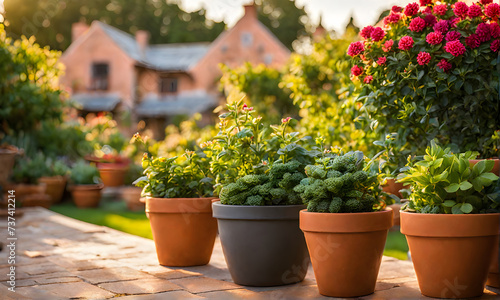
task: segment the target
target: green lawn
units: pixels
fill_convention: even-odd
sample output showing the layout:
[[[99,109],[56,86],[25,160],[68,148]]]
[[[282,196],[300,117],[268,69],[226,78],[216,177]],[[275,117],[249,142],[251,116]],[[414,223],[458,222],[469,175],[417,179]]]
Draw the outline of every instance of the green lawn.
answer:
[[[152,239],[152,235],[149,222],[144,212],[132,212],[128,211],[124,202],[112,201],[103,199],[99,208],[92,208],[82,209],[78,208],[72,203],[64,203],[52,206],[51,210],[69,217],[83,221],[112,228],[135,235],[147,238]],[[405,236],[398,232],[389,232],[384,253],[384,255],[394,257],[399,259],[406,260],[408,248]]]

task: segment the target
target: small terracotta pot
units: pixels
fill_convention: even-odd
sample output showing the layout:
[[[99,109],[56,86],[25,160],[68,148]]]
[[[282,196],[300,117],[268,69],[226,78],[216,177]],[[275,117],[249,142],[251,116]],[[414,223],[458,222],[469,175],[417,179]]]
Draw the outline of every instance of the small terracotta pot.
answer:
[[[54,176],[52,177],[42,177],[38,179],[39,184],[40,183],[45,183],[47,187],[45,193],[51,197],[52,203],[56,203],[61,201],[66,185],[67,181],[67,177],[63,176]]]
[[[374,292],[388,231],[392,224],[393,212],[390,208],[380,212],[352,213],[319,213],[302,210],[300,214],[300,227],[304,232],[320,294],[333,297],[357,297],[367,295]]]
[[[400,190],[407,188],[407,184],[406,187],[403,183],[397,182],[395,181],[397,180],[390,178],[392,179],[386,179],[386,184],[382,186],[383,191],[394,195],[401,199],[403,197],[401,193],[400,194]]]
[[[128,164],[104,163],[98,163],[97,166],[99,170],[100,176],[104,185],[107,187],[116,187],[124,185],[124,181],[128,168],[129,168]]]
[[[212,198],[146,198],[146,212],[150,221],[153,236],[160,265],[178,267],[205,265],[209,263],[213,249],[217,232],[217,222],[212,216]]]
[[[144,211],[145,209],[145,203],[140,201],[141,197],[142,188],[138,187],[130,186],[126,187],[121,188],[121,198],[123,198],[127,204],[127,208],[132,211]]]
[[[41,183],[37,184],[19,184],[14,187],[16,198],[16,200],[22,203],[22,207],[31,207],[40,206],[45,208],[49,208],[51,204],[51,200],[50,196],[46,194],[46,190],[47,186],[45,183]]]
[[[440,298],[467,298],[478,297],[483,294],[489,268],[493,258],[498,252],[498,245],[500,229],[500,214],[475,214],[471,215],[427,214],[401,212],[401,232],[406,235],[421,292],[425,296]]]
[[[103,184],[91,184],[87,185],[75,185],[70,188],[73,200],[77,207],[82,208],[89,208],[98,206],[101,198],[101,192],[103,188]]]

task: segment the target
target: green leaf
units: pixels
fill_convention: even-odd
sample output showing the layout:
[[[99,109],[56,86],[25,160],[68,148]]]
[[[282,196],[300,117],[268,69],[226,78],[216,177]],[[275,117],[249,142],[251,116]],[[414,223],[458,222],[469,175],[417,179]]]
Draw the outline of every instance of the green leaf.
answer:
[[[464,181],[460,183],[460,190],[464,191],[472,188],[473,186],[470,182],[466,181]]]
[[[456,204],[456,205],[452,207],[452,213],[455,214],[463,214],[463,213],[461,209],[462,203],[460,203]]]
[[[460,208],[460,209],[462,212],[467,214],[472,212],[473,210],[473,206],[469,203],[464,203]]]
[[[450,185],[445,188],[445,190],[449,193],[455,193],[459,188],[460,187],[459,184],[455,183],[454,183]]]
[[[453,207],[456,203],[455,201],[451,200],[448,200],[444,201],[443,205],[446,207]]]

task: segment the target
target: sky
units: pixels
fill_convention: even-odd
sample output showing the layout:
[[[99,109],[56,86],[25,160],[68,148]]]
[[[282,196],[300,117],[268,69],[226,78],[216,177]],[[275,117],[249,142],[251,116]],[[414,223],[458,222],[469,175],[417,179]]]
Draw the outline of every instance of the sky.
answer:
[[[305,5],[305,9],[311,20],[312,24],[317,24],[321,14],[323,26],[327,29],[332,29],[342,33],[352,14],[355,19],[355,24],[359,27],[363,27],[367,25],[372,25],[377,19],[382,11],[390,8],[394,5],[404,6],[411,2],[419,2],[416,0],[296,0],[296,4],[300,7]],[[179,0],[183,8],[188,11],[192,11],[204,7],[207,11],[207,17],[213,20],[218,21],[224,20],[230,26],[234,25],[243,14],[243,10],[242,5],[253,2],[248,0]]]

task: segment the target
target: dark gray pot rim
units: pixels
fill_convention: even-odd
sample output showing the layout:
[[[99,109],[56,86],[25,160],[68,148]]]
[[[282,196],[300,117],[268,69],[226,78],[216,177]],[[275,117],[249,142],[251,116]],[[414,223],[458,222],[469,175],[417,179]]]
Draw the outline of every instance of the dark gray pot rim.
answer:
[[[221,204],[221,201],[212,203],[213,217],[219,219],[242,220],[295,220],[299,219],[299,214],[300,210],[305,209],[306,205],[287,205],[265,206],[230,205]]]

